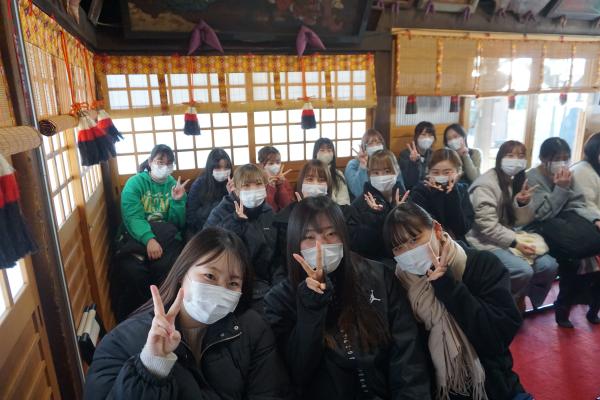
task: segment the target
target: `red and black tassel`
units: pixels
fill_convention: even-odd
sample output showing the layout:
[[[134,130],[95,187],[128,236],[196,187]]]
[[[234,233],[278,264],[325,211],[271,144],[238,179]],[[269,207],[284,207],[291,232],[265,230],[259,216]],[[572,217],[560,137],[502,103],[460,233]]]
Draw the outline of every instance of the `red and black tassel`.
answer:
[[[567,93],[560,93],[559,98],[560,105],[565,105],[567,103],[568,97]]]
[[[184,134],[193,136],[200,135],[200,129],[196,110],[194,106],[189,106],[184,116]]]
[[[0,269],[14,266],[16,261],[29,254],[37,250],[36,246],[25,223],[19,203],[20,195],[14,171],[6,159],[0,153],[0,239],[3,243],[0,247]]]
[[[411,95],[407,97],[407,100],[405,108],[405,114],[416,114],[417,112],[417,108],[416,97],[415,95]]]
[[[78,137],[78,147],[80,154],[81,162],[83,166],[91,166],[116,156],[116,152],[113,140],[101,129],[98,127],[85,111],[81,111],[79,114]]]
[[[311,102],[305,102],[302,110],[301,123],[301,128],[306,130],[307,129],[316,129],[316,120],[313,108]]]
[[[514,95],[509,95],[508,98],[508,107],[510,110],[514,110],[516,105],[516,96]]]
[[[123,139],[122,135],[115,126],[109,114],[103,109],[99,109],[97,119],[97,126],[108,136],[109,136],[113,143],[117,142]]]
[[[450,101],[450,108],[449,112],[451,113],[455,113],[459,111],[459,96],[451,96]]]

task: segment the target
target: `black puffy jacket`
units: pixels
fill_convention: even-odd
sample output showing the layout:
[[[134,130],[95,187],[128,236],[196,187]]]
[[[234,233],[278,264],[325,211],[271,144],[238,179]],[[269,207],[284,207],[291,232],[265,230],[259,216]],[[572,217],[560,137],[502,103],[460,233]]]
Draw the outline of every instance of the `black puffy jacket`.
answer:
[[[204,195],[204,191],[207,185],[206,179],[215,179],[205,173],[197,178],[192,185],[187,198],[186,209],[186,223],[188,231],[192,234],[199,232],[203,227],[211,211],[219,204],[223,197],[227,195],[226,184],[228,182],[216,182],[216,186],[221,194],[216,199],[210,200],[206,199]]]
[[[267,318],[271,324],[283,356],[289,369],[296,391],[302,399],[346,400],[357,399],[431,399],[430,374],[422,341],[405,293],[392,273],[381,264],[353,254],[353,263],[361,290],[357,295],[365,296],[389,330],[391,338],[388,344],[368,353],[362,351],[355,345],[350,355],[340,339],[337,348],[325,347],[323,335],[329,310],[335,307],[335,275],[344,265],[327,277],[327,288],[323,296],[308,289],[304,280],[295,289],[287,278],[272,288],[265,298]],[[369,394],[364,394],[363,383]]]
[[[104,338],[95,352],[93,361],[88,371],[84,394],[84,399],[169,399],[210,400],[243,399],[264,400],[287,399],[289,391],[289,379],[285,368],[277,352],[272,331],[260,316],[251,309],[239,315],[230,314],[223,319],[208,327],[203,339],[201,360],[196,360],[184,339],[174,352],[178,358],[168,377],[160,378],[149,372],[140,360],[140,353],[146,341],[153,317],[151,313],[140,314],[129,319],[119,325]]]
[[[371,193],[376,200],[378,204],[383,205],[382,211],[376,211],[370,208],[363,195],[356,198],[350,206],[342,208],[346,222],[350,239],[350,248],[359,254],[370,259],[377,260],[394,257],[386,248],[383,238],[383,227],[385,219],[394,206],[394,199],[391,203],[387,201],[383,195],[367,181],[364,185],[363,194]],[[405,194],[405,187],[398,183],[393,187],[393,200],[395,195],[398,191],[401,198]]]
[[[465,334],[475,349],[485,370],[486,376],[485,387],[489,400],[510,400],[524,391],[518,376],[512,369],[513,361],[509,346],[522,323],[522,319],[511,295],[509,273],[497,257],[488,252],[466,249],[467,262],[461,281],[457,282],[448,273],[432,282],[436,297],[443,303]]]
[[[253,209],[244,209],[248,219],[239,218],[235,212],[234,201],[240,202],[234,194],[226,195],[216,208],[210,214],[204,227],[217,226],[236,233],[243,241],[247,247],[255,272],[256,278],[267,283],[271,283],[274,275],[280,265],[280,253],[277,244],[277,230],[273,227],[274,214],[270,206],[265,202]]]
[[[437,220],[452,237],[459,240],[466,241],[464,237],[471,228],[474,221],[475,214],[470,199],[467,184],[458,181],[452,191],[448,193],[427,187],[422,181],[414,186],[410,193],[410,200],[423,208],[436,220]]]

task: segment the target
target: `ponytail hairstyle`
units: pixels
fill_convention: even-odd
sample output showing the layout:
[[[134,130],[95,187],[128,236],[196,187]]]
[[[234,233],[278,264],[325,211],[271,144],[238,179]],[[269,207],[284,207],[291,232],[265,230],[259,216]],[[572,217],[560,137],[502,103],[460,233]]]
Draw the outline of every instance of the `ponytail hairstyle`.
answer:
[[[329,171],[331,176],[333,188],[334,192],[338,190],[341,184],[345,183],[345,178],[337,173],[336,164],[336,152],[334,144],[332,140],[328,138],[320,138],[314,143],[313,154],[313,160],[317,160],[317,156],[321,147],[326,146],[332,150],[333,156],[332,160],[329,166]]]
[[[503,171],[501,167],[503,158],[510,153],[516,148],[520,148],[526,154],[526,148],[524,144],[518,141],[510,140],[502,144],[497,154],[496,161],[494,169],[496,173],[502,194],[502,202],[501,206],[502,210],[502,215],[506,216],[506,221],[512,227],[516,221],[516,217],[513,206],[514,197],[520,190],[526,178],[525,170],[521,171],[512,178]],[[512,188],[512,196],[510,193],[509,188]]]
[[[162,144],[157,144],[152,150],[150,155],[148,159],[147,159],[138,166],[138,172],[151,171],[150,163],[156,158],[164,155],[167,159],[167,162],[170,164],[174,162],[175,158],[173,150],[169,146]]]
[[[205,184],[200,186],[200,197],[205,205],[221,199],[226,193],[226,182],[217,182],[212,176],[214,169],[218,167],[221,160],[225,160],[228,168],[232,170],[232,163],[228,154],[221,148],[213,148],[208,155],[204,173],[205,175]],[[230,172],[230,177],[233,175]]]
[[[382,134],[377,130],[373,128],[369,128],[363,135],[361,139],[361,150],[366,151],[367,146],[369,142],[372,138],[377,138],[385,148],[386,144]]]
[[[342,329],[358,343],[361,349],[367,351],[388,344],[390,337],[389,330],[376,310],[370,305],[366,289],[362,287],[359,271],[355,265],[362,260],[351,251],[349,239],[345,221],[340,207],[327,196],[318,196],[304,199],[296,205],[290,215],[287,234],[287,263],[289,280],[294,291],[308,277],[300,264],[293,258],[293,254],[301,254],[301,243],[309,228],[318,228],[319,217],[325,216],[330,222],[343,244],[343,258],[338,268],[331,276],[335,281],[335,302],[328,308],[326,325],[323,340],[326,347],[333,348],[339,346],[333,337]]]
[[[584,158],[592,167],[599,176],[600,174],[600,133],[597,133],[588,138],[585,144],[584,149]]]

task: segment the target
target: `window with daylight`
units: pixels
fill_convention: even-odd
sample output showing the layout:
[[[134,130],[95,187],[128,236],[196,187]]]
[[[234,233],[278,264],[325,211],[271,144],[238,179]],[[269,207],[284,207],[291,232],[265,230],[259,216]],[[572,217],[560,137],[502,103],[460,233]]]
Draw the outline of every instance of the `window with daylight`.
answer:
[[[45,155],[51,194],[56,218],[56,223],[60,227],[72,213],[75,209],[76,205],[74,197],[74,189],[73,184],[74,178],[69,158],[67,139],[66,135],[74,135],[73,130],[68,130],[49,137],[43,136],[43,146]]]
[[[25,267],[23,258],[17,262],[15,266],[4,270],[7,274],[0,274],[0,321],[5,311],[11,308],[16,301],[22,288],[24,287],[26,283],[24,271],[23,271]]]

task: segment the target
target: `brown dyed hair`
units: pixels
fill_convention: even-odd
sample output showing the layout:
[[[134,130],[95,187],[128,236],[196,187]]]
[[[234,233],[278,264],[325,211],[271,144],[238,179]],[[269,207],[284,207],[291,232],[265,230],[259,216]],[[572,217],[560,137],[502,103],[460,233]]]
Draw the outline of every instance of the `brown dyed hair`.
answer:
[[[233,175],[233,179],[236,189],[240,189],[244,184],[249,183],[258,183],[262,182],[265,186],[267,184],[268,180],[263,170],[262,170],[253,164],[246,164],[241,166],[236,169]]]
[[[159,288],[159,292],[164,305],[167,309],[173,303],[182,284],[184,278],[188,271],[199,259],[203,258],[202,263],[207,264],[213,262],[223,255],[227,256],[235,266],[239,266],[242,277],[242,294],[235,312],[242,312],[250,306],[252,298],[252,285],[254,273],[250,263],[246,248],[240,238],[235,234],[221,228],[212,227],[203,230],[190,239],[175,262],[164,281]],[[153,310],[153,302],[150,300],[133,313],[138,314]]]
[[[372,169],[377,168],[388,168],[394,170],[396,174],[400,174],[400,169],[397,161],[395,156],[392,151],[388,150],[379,150],[370,156],[368,160],[367,167],[369,174]]]
[[[296,190],[298,193],[302,193],[302,185],[305,177],[310,176],[317,176],[322,179],[326,179],[327,185],[327,190],[328,196],[331,196],[332,190],[332,180],[331,175],[327,166],[318,159],[312,159],[307,162],[302,168],[299,173],[296,185]]]
[[[431,158],[428,165],[429,169],[430,169],[435,165],[440,162],[444,161],[448,161],[452,163],[459,173],[462,169],[463,164],[457,152],[451,149],[445,148],[441,149],[435,150],[432,154]]]
[[[363,135],[361,140],[361,144],[362,150],[366,151],[366,148],[367,144],[371,138],[376,137],[380,140],[385,148],[386,144],[382,134],[377,130],[373,128],[369,128]]]

